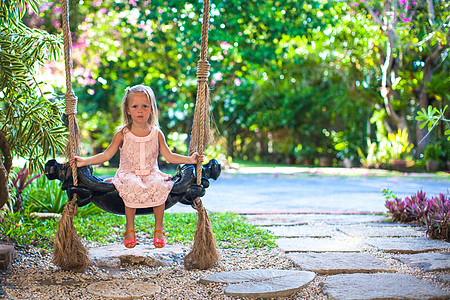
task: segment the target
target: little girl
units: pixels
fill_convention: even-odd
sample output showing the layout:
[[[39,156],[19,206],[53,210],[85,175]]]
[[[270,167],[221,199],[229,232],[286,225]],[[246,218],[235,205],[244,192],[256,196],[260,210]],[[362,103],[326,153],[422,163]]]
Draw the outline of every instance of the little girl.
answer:
[[[86,158],[75,156],[70,160],[70,164],[75,163],[79,167],[104,163],[113,157],[120,148],[120,165],[112,181],[119,193],[125,204],[126,227],[124,238],[125,247],[132,248],[136,246],[134,223],[136,208],[153,207],[155,219],[155,226],[153,243],[155,247],[160,248],[165,246],[163,227],[163,219],[166,199],[173,186],[170,175],[166,175],[159,170],[157,162],[159,152],[168,162],[176,164],[196,164],[198,160],[203,162],[204,157],[196,152],[189,156],[185,156],[174,153],[169,149],[164,136],[158,126],[158,113],[155,96],[151,88],[143,85],[138,85],[127,89],[122,101],[122,112],[124,125],[114,136],[111,143],[104,152]]]

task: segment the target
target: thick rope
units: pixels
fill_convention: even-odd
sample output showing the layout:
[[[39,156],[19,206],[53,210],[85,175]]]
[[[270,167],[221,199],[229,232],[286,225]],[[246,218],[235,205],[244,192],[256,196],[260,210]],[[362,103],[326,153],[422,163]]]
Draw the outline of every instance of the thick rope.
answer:
[[[207,51],[209,24],[210,4],[209,0],[203,1],[203,17],[201,43],[201,52],[197,72],[198,86],[196,104],[194,115],[194,121],[191,135],[190,154],[197,152],[203,154],[210,138],[210,122],[209,109],[210,101],[207,80],[209,76],[209,64],[207,60]],[[193,206],[197,211],[198,216],[193,248],[184,258],[184,265],[186,269],[206,269],[211,267],[219,260],[214,237],[210,220],[200,198],[196,198]],[[201,185],[202,163],[198,162],[196,167],[197,173],[197,184]]]
[[[86,269],[89,261],[88,259],[87,250],[82,243],[77,233],[73,223],[73,218],[77,213],[78,207],[76,201],[77,197],[76,193],[71,200],[66,205],[58,224],[58,228],[55,239],[55,245],[53,255],[53,262],[64,270],[71,270],[80,272]],[[72,61],[72,45],[69,24],[69,5],[68,0],[62,0],[62,9],[63,31],[66,81],[66,92],[65,96],[66,114],[68,121],[69,137],[66,149],[66,155],[68,159],[79,153],[80,137],[79,129],[76,118],[77,110],[77,98],[72,89],[71,77]],[[73,164],[72,169],[73,184],[78,185],[77,172],[77,168]]]

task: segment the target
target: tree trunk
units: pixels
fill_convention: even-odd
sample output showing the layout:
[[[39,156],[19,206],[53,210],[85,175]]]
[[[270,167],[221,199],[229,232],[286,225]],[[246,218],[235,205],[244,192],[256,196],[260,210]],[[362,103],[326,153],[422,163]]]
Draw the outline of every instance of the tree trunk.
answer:
[[[1,130],[0,133],[0,149],[4,159],[0,159],[0,210],[7,202],[9,197],[8,182],[8,175],[11,169],[12,165],[12,159],[10,151],[10,147],[5,135]]]
[[[441,54],[445,48],[442,44],[438,44],[433,51],[425,60],[425,65],[423,71],[423,79],[418,93],[419,111],[423,108],[426,110],[431,103],[431,102],[426,91],[426,83],[430,82],[438,62],[439,58]],[[422,129],[419,128],[419,121],[416,124],[416,137],[418,150],[418,154],[423,153],[424,150],[429,142],[429,138],[422,140],[428,132],[427,126]],[[419,144],[420,140],[422,142]]]
[[[386,51],[386,55],[384,63],[381,67],[382,73],[382,78],[381,95],[384,101],[384,105],[388,116],[395,124],[397,128],[402,130],[406,128],[407,130],[407,124],[405,116],[402,114],[397,114],[394,109],[392,105],[392,100],[394,97],[394,93],[392,87],[392,83],[391,79],[392,77],[396,78],[397,76],[395,69],[395,60],[393,51],[395,43],[395,33],[392,29],[388,29],[385,33],[387,37]]]

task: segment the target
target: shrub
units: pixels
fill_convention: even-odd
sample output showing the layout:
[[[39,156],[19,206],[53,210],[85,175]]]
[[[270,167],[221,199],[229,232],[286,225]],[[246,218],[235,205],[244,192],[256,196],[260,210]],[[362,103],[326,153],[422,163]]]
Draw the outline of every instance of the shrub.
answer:
[[[424,159],[427,161],[438,161],[440,158],[442,150],[440,145],[436,144],[429,144],[425,149],[423,155],[424,153]]]
[[[392,217],[392,221],[406,223],[414,223],[422,225],[426,231],[428,238],[444,240],[450,243],[450,200],[448,196],[441,193],[438,196],[427,198],[425,192],[419,191],[414,195],[407,197],[403,200],[397,197],[388,189],[383,189],[382,193],[386,196],[386,201],[385,205]]]
[[[66,191],[62,190],[61,186],[62,184],[58,181],[50,181],[45,176],[41,176],[29,185],[29,188],[24,191],[24,206],[30,210],[30,212],[39,212],[62,213],[66,204],[69,200]],[[90,214],[95,214],[102,213],[103,210],[91,204],[87,204],[89,205],[78,208],[78,214],[82,216]]]

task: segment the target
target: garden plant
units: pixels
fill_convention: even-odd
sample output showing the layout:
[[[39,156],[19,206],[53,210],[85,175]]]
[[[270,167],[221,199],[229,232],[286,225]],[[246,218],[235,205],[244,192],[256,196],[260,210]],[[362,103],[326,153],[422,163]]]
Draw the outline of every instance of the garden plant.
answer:
[[[384,189],[382,192],[386,199],[385,205],[394,222],[409,223],[417,224],[422,226],[428,236],[433,239],[438,239],[450,242],[450,199],[448,194],[441,193],[437,196],[427,197],[425,192],[419,191],[414,195],[407,197],[403,200],[397,197],[388,189]]]

